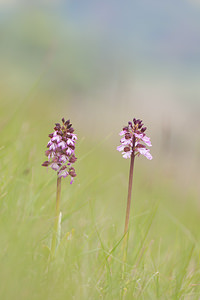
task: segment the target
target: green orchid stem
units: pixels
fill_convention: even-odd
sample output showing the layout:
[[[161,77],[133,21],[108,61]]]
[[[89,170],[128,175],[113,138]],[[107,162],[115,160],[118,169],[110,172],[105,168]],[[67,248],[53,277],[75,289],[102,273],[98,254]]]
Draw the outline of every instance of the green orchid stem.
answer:
[[[51,256],[54,257],[56,251],[58,239],[59,223],[60,208],[60,204],[61,186],[61,177],[57,177],[57,185],[56,202],[56,210],[55,221],[53,234],[51,248]]]
[[[125,223],[124,234],[123,251],[123,261],[126,262],[126,258],[128,239],[129,221],[130,214],[131,200],[132,188],[133,178],[134,160],[135,159],[134,150],[131,155],[131,161],[130,166],[129,179],[128,194],[127,203],[126,216]],[[133,144],[135,144],[134,142]]]

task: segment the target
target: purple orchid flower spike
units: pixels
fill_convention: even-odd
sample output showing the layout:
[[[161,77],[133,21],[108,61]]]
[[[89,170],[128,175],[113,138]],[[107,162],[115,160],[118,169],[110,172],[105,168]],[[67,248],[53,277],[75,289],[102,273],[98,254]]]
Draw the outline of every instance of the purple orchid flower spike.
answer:
[[[74,134],[74,130],[69,120],[65,121],[62,117],[62,124],[58,123],[55,124],[54,131],[53,133],[49,134],[50,140],[47,145],[48,150],[44,153],[49,159],[41,165],[45,167],[50,167],[57,172],[57,184],[56,203],[56,207],[55,222],[52,240],[51,247],[51,253],[52,259],[55,255],[60,242],[61,220],[60,204],[61,186],[61,181],[62,177],[65,178],[68,176],[71,176],[70,184],[72,184],[76,175],[74,167],[72,165],[76,162],[77,158],[75,156],[75,146],[77,138],[76,134]]]
[[[66,178],[68,175],[71,176],[71,184],[72,184],[76,175],[75,170],[72,166],[77,159],[75,156],[75,146],[77,138],[76,134],[74,134],[74,130],[69,120],[65,121],[64,117],[62,120],[62,126],[58,123],[55,124],[54,131],[53,133],[49,134],[50,140],[47,145],[48,150],[45,153],[48,158],[48,161],[46,161],[41,165],[46,167],[50,167],[57,172],[58,177]]]
[[[121,141],[121,145],[117,147],[118,151],[122,152],[122,156],[126,159],[131,157],[130,168],[129,177],[128,194],[126,214],[124,233],[124,263],[126,260],[127,234],[129,226],[129,221],[131,201],[132,185],[133,180],[133,176],[134,160],[136,156],[144,155],[147,159],[152,160],[152,155],[150,154],[150,150],[146,147],[152,147],[150,139],[145,133],[145,132],[147,128],[143,126],[142,120],[138,119],[136,120],[134,117],[133,122],[128,122],[128,126],[125,126],[123,129],[118,135],[122,136]]]
[[[121,139],[121,145],[117,147],[117,150],[122,152],[123,157],[127,159],[127,158],[131,158],[131,155],[134,154],[134,156],[138,155],[144,155],[147,159],[151,160],[152,158],[152,154],[151,156],[150,151],[146,146],[150,147],[152,146],[149,136],[148,138],[144,132],[145,132],[147,128],[143,127],[142,120],[136,120],[134,117],[133,122],[128,122],[128,126],[124,127],[122,131],[118,134],[121,136],[125,136]]]

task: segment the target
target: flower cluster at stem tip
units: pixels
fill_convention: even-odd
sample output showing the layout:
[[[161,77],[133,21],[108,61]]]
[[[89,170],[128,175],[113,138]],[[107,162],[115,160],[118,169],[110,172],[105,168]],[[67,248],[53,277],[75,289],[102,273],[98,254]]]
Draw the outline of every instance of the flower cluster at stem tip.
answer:
[[[48,157],[48,161],[46,161],[41,165],[46,167],[50,167],[57,172],[58,177],[66,178],[69,174],[71,177],[71,185],[73,182],[74,178],[76,175],[74,167],[72,165],[77,159],[75,156],[75,145],[77,138],[76,134],[74,134],[74,130],[69,120],[65,121],[62,117],[62,124],[56,123],[54,129],[53,133],[49,134],[50,140],[47,145],[48,150],[44,153]]]
[[[128,126],[124,127],[122,131],[118,134],[121,136],[125,136],[121,138],[121,145],[117,147],[117,151],[122,151],[122,154],[125,159],[130,158],[133,153],[134,156],[138,155],[139,156],[140,154],[145,156],[146,158],[150,160],[152,159],[152,155],[150,154],[150,150],[145,146],[152,146],[149,136],[148,138],[144,132],[145,132],[147,128],[143,126],[142,120],[138,119],[136,120],[134,117],[133,122],[128,122]]]

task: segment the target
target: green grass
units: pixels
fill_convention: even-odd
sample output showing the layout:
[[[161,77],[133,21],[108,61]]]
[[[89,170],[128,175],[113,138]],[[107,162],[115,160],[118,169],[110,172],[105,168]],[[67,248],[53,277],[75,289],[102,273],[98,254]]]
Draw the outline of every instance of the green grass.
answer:
[[[37,114],[42,108],[38,105],[15,109],[8,105],[4,104],[1,117],[0,180],[0,278],[1,285],[0,299],[40,300],[71,299],[200,299],[200,282],[199,243],[200,213],[195,193],[178,189],[173,180],[167,180],[155,161],[142,163],[143,158],[137,159],[135,167],[127,260],[125,266],[122,260],[122,246],[125,217],[128,179],[129,163],[118,154],[114,143],[112,150],[105,140],[94,143],[81,130],[81,124],[74,124],[79,137],[77,148],[78,160],[75,165],[77,176],[73,185],[69,185],[69,179],[62,180],[61,208],[62,212],[62,241],[55,259],[48,264],[48,249],[51,241],[55,209],[56,185],[56,173],[40,166],[45,159],[44,153],[48,137],[48,133],[52,131],[53,123],[59,121],[60,117],[52,121],[52,114]]]

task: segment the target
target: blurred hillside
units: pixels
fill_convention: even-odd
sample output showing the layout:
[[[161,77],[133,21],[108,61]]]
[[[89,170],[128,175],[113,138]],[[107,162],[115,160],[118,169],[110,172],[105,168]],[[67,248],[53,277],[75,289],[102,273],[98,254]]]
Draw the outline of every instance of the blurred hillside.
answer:
[[[47,105],[52,106],[52,113],[51,118],[66,116],[66,111],[70,113],[75,121],[80,123],[83,132],[87,132],[94,139],[98,136],[111,136],[112,143],[118,144],[117,133],[126,121],[134,117],[143,118],[149,127],[149,133],[152,137],[154,146],[153,153],[159,166],[160,161],[165,164],[169,175],[176,172],[184,178],[185,182],[198,182],[199,170],[200,139],[199,134],[200,121],[199,117],[200,109],[200,6],[198,2],[177,0],[161,2],[157,0],[129,1],[115,0],[105,1],[13,1],[0,1],[0,61],[1,65],[0,74],[1,101],[2,113],[5,119],[9,119],[6,103],[10,103],[9,115],[17,107],[21,107],[31,99],[32,105],[39,106],[37,114],[43,114],[43,106]]]
[[[197,89],[200,75],[199,69],[200,65],[199,55],[200,51],[200,5],[190,1],[173,1],[161,2],[156,0],[126,1],[125,5],[123,1],[94,1],[88,0],[83,2],[79,1],[15,1],[1,2],[0,23],[1,48],[0,52],[1,70],[1,75],[4,79],[3,83],[6,87],[11,83],[13,88],[17,89],[28,87],[44,72],[46,72],[42,82],[44,87],[56,89],[61,92],[64,86],[73,91],[87,91],[96,87],[108,86],[109,82],[126,80],[134,76],[149,77],[149,72],[152,77],[160,76],[186,81]]]

